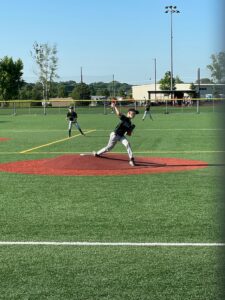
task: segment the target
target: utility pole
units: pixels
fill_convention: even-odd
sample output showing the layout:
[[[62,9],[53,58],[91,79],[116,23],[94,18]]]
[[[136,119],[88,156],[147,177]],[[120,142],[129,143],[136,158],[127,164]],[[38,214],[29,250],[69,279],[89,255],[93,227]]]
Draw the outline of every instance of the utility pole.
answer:
[[[81,83],[83,83],[83,77],[82,70],[82,66],[81,69],[81,75],[80,73],[81,77]]]
[[[198,88],[198,92],[197,107],[197,113],[199,113],[199,105],[200,91],[200,86],[201,82],[200,75],[200,68],[198,68],[197,74]]]
[[[115,87],[114,74],[113,75],[113,91],[112,92],[114,98],[115,96]]]
[[[156,58],[154,58],[154,70],[155,80],[154,78],[155,86],[155,101],[156,99],[156,88],[157,90],[156,85]]]

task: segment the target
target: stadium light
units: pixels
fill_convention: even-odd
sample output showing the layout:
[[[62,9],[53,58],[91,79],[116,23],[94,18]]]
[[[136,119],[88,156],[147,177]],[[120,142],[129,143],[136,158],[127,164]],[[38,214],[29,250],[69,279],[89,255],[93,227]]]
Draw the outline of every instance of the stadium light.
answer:
[[[170,86],[171,92],[173,89],[173,24],[172,17],[174,13],[180,13],[180,11],[176,9],[178,8],[176,6],[172,6],[173,5],[169,6],[165,6],[165,13],[170,13],[170,21],[171,33],[170,31],[171,49],[171,78],[170,77],[171,81]]]

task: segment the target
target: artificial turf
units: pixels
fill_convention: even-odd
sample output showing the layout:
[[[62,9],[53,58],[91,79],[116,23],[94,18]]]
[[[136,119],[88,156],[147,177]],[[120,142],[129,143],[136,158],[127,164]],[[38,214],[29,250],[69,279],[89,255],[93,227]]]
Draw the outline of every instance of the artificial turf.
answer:
[[[24,175],[9,173],[0,173],[0,220],[1,226],[0,241],[70,241],[147,242],[223,242],[222,229],[222,215],[223,211],[221,171],[223,166],[221,155],[223,150],[221,144],[224,133],[219,121],[220,113],[206,113],[153,114],[154,121],[147,119],[143,122],[138,115],[134,121],[136,125],[135,132],[131,139],[132,147],[136,156],[151,156],[176,157],[203,160],[209,163],[208,169],[173,173],[124,176],[89,177]],[[0,245],[1,299],[205,299],[222,299],[221,283],[223,276],[220,251],[217,247],[163,248],[96,247],[30,246],[6,246]],[[109,134],[118,121],[114,114],[79,114],[79,122],[84,131],[95,130],[89,134],[36,149],[25,154],[19,152],[41,146],[67,137],[67,126],[64,114],[1,116],[0,137],[7,137],[11,139],[1,143],[0,162],[53,157],[65,153],[76,153],[97,150],[107,143]],[[119,144],[114,150],[118,152],[126,152]],[[78,134],[75,128],[72,134]]]

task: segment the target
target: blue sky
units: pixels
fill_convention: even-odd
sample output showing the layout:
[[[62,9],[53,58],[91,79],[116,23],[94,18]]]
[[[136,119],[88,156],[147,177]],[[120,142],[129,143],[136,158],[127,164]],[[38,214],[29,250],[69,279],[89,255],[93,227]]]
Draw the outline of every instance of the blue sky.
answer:
[[[170,15],[164,13],[166,5],[176,5],[181,14],[173,14],[173,29],[174,76],[178,75],[185,82],[195,81],[197,76],[197,69],[201,68],[201,77],[209,77],[210,74],[206,67],[211,62],[210,55],[222,50],[220,26],[222,22],[223,0],[104,0],[6,0],[0,0],[1,7],[0,14],[0,57],[9,56],[15,59],[21,58],[24,64],[24,79],[28,82],[35,82],[38,77],[34,74],[35,65],[30,53],[34,42],[57,44],[59,62],[58,71],[59,81],[72,80],[79,81],[80,67],[83,67],[83,78],[86,83],[101,81],[110,82],[114,76],[115,80],[132,84],[144,84],[154,82],[154,57],[157,62],[157,80],[161,79],[170,68]]]

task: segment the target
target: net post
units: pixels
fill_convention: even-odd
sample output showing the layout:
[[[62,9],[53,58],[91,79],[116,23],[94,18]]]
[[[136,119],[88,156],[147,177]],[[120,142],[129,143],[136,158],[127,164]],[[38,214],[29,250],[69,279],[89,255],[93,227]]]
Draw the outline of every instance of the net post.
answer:
[[[197,110],[197,114],[199,114],[199,99],[197,99],[197,104],[196,102]]]
[[[167,99],[165,100],[166,102],[166,109],[165,114],[168,114],[168,108]]]
[[[44,99],[45,100],[41,103],[43,103],[44,115],[46,115],[46,100]]]
[[[108,114],[107,113],[106,106],[106,101],[104,99],[104,115]]]
[[[16,113],[16,104],[17,103],[13,102],[13,114],[15,117]]]

